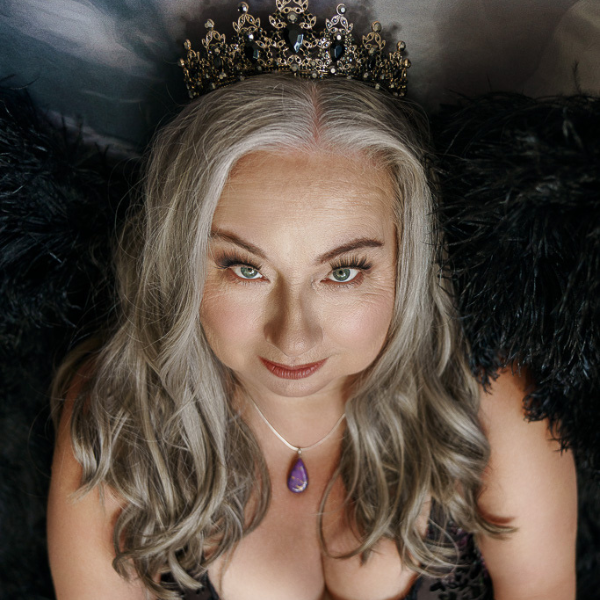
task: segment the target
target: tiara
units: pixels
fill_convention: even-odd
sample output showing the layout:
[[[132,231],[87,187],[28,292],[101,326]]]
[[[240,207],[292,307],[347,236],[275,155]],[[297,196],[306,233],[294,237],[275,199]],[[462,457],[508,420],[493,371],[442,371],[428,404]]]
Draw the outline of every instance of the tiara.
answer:
[[[308,0],[276,0],[277,11],[268,17],[273,30],[262,29],[260,19],[249,14],[249,5],[244,1],[238,5],[239,17],[233,24],[234,33],[232,43],[227,44],[225,36],[214,29],[214,20],[210,19],[204,24],[208,31],[199,50],[193,50],[188,39],[184,44],[188,57],[179,61],[191,99],[216,89],[256,75],[274,72],[289,72],[296,76],[315,79],[338,76],[359,80],[379,89],[384,88],[397,97],[405,96],[407,84],[407,70],[410,66],[409,58],[404,58],[405,43],[399,41],[395,51],[384,55],[385,40],[381,37],[382,27],[379,21],[372,22],[370,33],[362,37],[362,44],[356,45],[353,34],[353,24],[347,21],[345,4],[337,4],[336,13],[331,19],[326,19],[325,29],[319,33],[315,32],[316,17],[308,11]]]

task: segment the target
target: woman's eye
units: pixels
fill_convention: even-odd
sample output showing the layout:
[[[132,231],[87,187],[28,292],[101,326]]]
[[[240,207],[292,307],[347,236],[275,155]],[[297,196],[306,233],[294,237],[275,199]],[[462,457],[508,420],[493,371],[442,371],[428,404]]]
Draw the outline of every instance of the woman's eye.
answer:
[[[248,280],[259,279],[263,278],[258,270],[249,266],[240,265],[236,266],[232,266],[231,269],[239,278]]]
[[[347,267],[339,268],[333,270],[331,274],[326,278],[339,283],[343,283],[351,281],[356,278],[360,271],[359,269],[352,268]]]

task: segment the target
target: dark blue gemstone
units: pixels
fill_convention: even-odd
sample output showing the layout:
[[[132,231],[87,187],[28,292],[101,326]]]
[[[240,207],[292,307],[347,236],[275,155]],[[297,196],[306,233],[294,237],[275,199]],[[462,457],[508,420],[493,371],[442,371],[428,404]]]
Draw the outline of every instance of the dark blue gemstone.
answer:
[[[247,59],[253,62],[257,62],[259,58],[260,53],[259,48],[255,42],[247,42],[244,46],[244,54]]]
[[[341,43],[336,43],[331,46],[331,57],[333,61],[337,61],[342,58],[345,52],[345,46]]]
[[[288,25],[284,30],[283,34],[284,38],[290,49],[293,53],[297,53],[300,49],[303,43],[304,32],[299,27],[292,25]]]

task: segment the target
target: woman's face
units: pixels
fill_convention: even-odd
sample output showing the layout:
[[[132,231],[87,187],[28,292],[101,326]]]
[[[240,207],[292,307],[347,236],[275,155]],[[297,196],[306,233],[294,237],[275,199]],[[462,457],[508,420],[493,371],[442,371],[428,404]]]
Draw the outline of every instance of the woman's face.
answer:
[[[239,160],[226,185],[213,218],[207,276],[200,318],[207,338],[218,359],[233,370],[248,393],[289,397],[303,397],[341,392],[351,376],[363,371],[374,361],[385,342],[394,307],[396,262],[396,234],[392,204],[394,194],[389,173],[373,165],[366,157],[320,153],[281,154],[258,151]]]

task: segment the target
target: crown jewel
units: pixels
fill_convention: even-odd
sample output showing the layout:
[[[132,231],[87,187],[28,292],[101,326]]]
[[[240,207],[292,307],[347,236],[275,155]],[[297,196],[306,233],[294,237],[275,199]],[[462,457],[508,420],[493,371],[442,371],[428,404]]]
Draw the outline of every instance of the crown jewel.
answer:
[[[410,60],[403,57],[405,42],[398,42],[396,50],[384,57],[385,40],[381,37],[382,25],[377,21],[372,23],[370,32],[362,38],[362,44],[356,44],[352,32],[354,24],[347,22],[345,4],[339,4],[333,17],[326,20],[325,29],[319,33],[315,32],[316,17],[308,12],[308,0],[276,0],[277,11],[268,17],[273,30],[262,29],[260,19],[249,14],[249,6],[245,1],[238,4],[239,18],[233,23],[234,33],[232,43],[226,44],[225,35],[215,30],[211,18],[204,24],[208,31],[199,50],[192,50],[190,41],[186,40],[184,45],[188,58],[179,60],[191,99],[250,76],[273,72],[290,72],[297,76],[316,79],[334,76],[341,76],[362,81],[375,87],[385,89],[397,96],[405,96]]]

